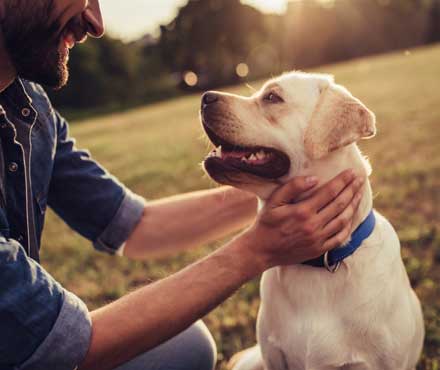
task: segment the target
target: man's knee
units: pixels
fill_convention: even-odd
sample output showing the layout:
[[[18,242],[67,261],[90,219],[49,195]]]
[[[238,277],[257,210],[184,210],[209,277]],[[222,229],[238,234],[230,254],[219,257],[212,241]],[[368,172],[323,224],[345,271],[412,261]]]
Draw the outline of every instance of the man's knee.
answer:
[[[204,370],[214,370],[217,359],[217,350],[215,342],[211,334],[205,324],[201,321],[199,321],[190,328],[188,330],[187,337],[189,344],[187,342],[188,350],[193,351],[194,360],[194,364],[197,364],[197,369]]]
[[[158,347],[148,352],[117,368],[117,370],[214,370],[217,357],[216,345],[209,331],[203,322],[199,321],[185,331]]]

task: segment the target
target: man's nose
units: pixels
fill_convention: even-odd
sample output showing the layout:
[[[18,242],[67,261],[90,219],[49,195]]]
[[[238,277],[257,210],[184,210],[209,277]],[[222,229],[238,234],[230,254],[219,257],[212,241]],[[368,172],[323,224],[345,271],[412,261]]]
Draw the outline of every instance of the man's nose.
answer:
[[[86,9],[83,13],[83,19],[87,25],[87,32],[91,37],[98,38],[102,37],[105,31],[104,23],[103,20],[100,8],[99,0],[90,0],[88,5]]]

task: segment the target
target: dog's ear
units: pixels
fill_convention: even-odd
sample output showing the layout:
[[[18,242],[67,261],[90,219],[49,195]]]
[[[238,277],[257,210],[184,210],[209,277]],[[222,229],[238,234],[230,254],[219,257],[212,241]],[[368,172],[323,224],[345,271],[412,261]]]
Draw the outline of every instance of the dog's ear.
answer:
[[[319,101],[306,130],[304,139],[306,154],[312,159],[319,159],[325,156],[331,152],[360,140],[373,137],[376,133],[376,122],[375,115],[346,89],[333,83],[327,85],[322,87],[321,94]]]

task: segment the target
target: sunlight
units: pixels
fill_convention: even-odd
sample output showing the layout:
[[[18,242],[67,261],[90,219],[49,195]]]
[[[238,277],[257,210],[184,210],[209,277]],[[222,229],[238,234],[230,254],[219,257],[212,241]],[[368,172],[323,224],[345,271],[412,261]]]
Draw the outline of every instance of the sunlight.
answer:
[[[285,11],[286,9],[287,4],[287,0],[242,0],[242,3],[252,5],[257,7],[263,11],[268,12],[272,12],[281,13]]]

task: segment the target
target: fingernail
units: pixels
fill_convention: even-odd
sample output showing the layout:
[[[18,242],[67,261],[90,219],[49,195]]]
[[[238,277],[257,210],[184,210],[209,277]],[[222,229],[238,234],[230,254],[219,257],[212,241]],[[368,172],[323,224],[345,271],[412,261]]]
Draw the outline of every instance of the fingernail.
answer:
[[[318,182],[318,178],[315,176],[309,176],[308,178],[307,176],[305,180],[306,184],[312,185],[317,183]]]

